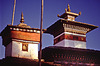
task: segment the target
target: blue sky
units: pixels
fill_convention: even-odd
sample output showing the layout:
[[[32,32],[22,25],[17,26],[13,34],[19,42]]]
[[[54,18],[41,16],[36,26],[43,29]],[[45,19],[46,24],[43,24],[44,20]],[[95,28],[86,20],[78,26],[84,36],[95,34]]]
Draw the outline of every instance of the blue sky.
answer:
[[[57,14],[61,14],[60,15],[64,13],[65,12],[65,8],[67,8],[67,4],[69,4],[71,8],[71,11],[77,13],[79,13],[81,10],[82,14],[78,17],[77,16],[76,21],[83,22],[83,23],[87,23],[95,25],[100,26],[100,0],[44,0],[44,11],[43,28],[45,29],[54,23],[58,20],[60,19],[57,16]],[[16,4],[15,17],[14,21],[14,25],[18,25],[20,22],[21,12],[23,11],[25,22],[25,23],[33,28],[40,28],[40,20],[41,16],[40,18],[41,12],[41,0],[15,0],[17,1]],[[0,32],[8,25],[6,24],[11,24],[11,20],[12,16],[13,6],[14,0],[0,0]],[[87,49],[89,49],[100,50],[100,28],[98,28],[92,31],[87,34]],[[48,34],[43,34],[43,48],[44,48],[48,46],[52,46],[53,44],[53,39],[54,37],[52,35]],[[5,54],[4,46],[2,46],[2,39],[0,36],[0,58],[3,58]]]

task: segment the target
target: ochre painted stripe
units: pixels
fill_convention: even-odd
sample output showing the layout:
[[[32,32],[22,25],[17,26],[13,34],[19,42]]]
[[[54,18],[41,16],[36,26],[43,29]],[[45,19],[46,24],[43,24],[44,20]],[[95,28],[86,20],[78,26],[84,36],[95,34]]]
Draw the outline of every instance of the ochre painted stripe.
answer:
[[[11,38],[16,39],[26,40],[31,41],[38,41],[39,43],[40,39],[40,34],[38,33],[31,33],[27,32],[15,31],[11,31],[11,35],[10,33],[11,37]]]

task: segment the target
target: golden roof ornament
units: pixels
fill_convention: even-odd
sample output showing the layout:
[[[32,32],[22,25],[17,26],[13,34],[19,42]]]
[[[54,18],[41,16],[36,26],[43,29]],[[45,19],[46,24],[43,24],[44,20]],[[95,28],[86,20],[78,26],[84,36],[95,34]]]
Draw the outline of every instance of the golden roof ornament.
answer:
[[[70,10],[71,12],[70,7],[68,3],[68,7],[67,11],[70,12]]]
[[[20,22],[23,23],[24,22],[23,11],[21,14],[21,18]]]
[[[65,7],[65,13],[64,13],[61,15],[58,14],[57,16],[64,19],[68,19],[68,15],[73,16],[75,17],[75,18],[71,18],[75,20],[76,17],[77,17],[82,14],[80,13],[82,12],[77,13],[79,14],[71,12],[70,5],[68,4],[67,10]]]
[[[17,25],[18,27],[27,28],[31,28],[31,27],[24,23],[23,11],[21,14],[21,20],[20,21],[21,23]]]
[[[79,15],[81,15],[81,11],[80,10]]]
[[[65,7],[65,13],[67,13],[67,9]]]
[[[61,17],[59,16],[61,15],[57,14],[58,17]]]

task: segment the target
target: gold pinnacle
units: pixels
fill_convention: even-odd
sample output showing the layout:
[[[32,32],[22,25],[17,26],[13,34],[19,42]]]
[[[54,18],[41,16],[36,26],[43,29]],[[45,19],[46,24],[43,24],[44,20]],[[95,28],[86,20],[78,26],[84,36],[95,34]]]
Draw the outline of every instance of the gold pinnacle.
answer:
[[[23,23],[24,22],[23,11],[21,14],[21,18],[20,22]]]
[[[71,12],[70,7],[68,3],[68,7],[67,11],[70,12],[70,10]]]

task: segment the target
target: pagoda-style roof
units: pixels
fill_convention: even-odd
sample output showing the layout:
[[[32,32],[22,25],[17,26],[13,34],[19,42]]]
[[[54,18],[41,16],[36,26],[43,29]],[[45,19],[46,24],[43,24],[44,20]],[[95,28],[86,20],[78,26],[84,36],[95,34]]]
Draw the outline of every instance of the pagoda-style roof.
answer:
[[[24,40],[26,42],[27,39],[27,42],[32,42],[33,44],[34,42],[36,43],[37,42],[38,43],[40,41],[40,29],[37,28],[24,28],[24,27],[21,27],[16,25],[14,27],[13,25],[7,25],[4,30],[0,33],[0,36],[2,36],[2,39],[3,39],[3,44],[5,46],[8,45],[13,40],[21,41]],[[43,29],[43,31],[46,31]],[[35,42],[35,41],[37,41]]]
[[[65,8],[65,13],[64,13],[61,15],[58,14],[58,17],[62,18],[60,19],[49,27],[48,26],[47,31],[44,32],[47,33],[48,33],[54,36],[54,37],[64,32],[69,32],[74,33],[87,35],[85,34],[96,28],[98,28],[98,26],[93,25],[85,23],[75,21],[75,18],[79,16],[80,14],[81,16],[81,12],[79,12],[79,14],[71,12],[69,4],[68,5],[68,9]]]
[[[0,36],[4,35],[2,34],[8,32],[11,30],[17,31],[30,32],[34,32],[32,33],[36,32],[34,33],[40,33],[40,29],[38,28],[32,28],[26,24],[24,22],[23,12],[22,11],[21,16],[20,24],[16,25],[7,25],[3,31],[1,32]],[[47,29],[43,29],[43,33],[45,30]]]
[[[28,32],[32,32],[35,33],[33,32],[39,33],[41,33],[39,31],[41,30],[38,28],[28,28],[22,27],[15,25],[7,25],[3,31],[1,32],[0,36],[2,36],[4,32],[5,34],[6,32],[11,30],[20,31]],[[46,29],[43,29],[44,32]],[[37,32],[37,31],[38,31],[39,32]]]
[[[47,28],[47,31],[45,31],[45,33],[49,33],[49,34],[55,35],[57,33],[57,30],[61,29],[60,31],[64,32],[64,26],[65,28],[69,28],[66,25],[71,25],[71,26],[74,26],[74,27],[69,27],[73,29],[79,29],[77,28],[77,25],[78,27],[81,27],[80,30],[83,30],[84,29],[85,31],[87,31],[86,33],[90,32],[91,30],[98,28],[98,26],[92,25],[91,24],[83,23],[82,22],[77,22],[77,21],[70,21],[71,20],[61,19],[59,20],[53,24],[50,27]],[[83,28],[83,29],[81,29],[81,28]],[[64,25],[65,24],[65,25]],[[76,26],[76,27],[75,27]]]

